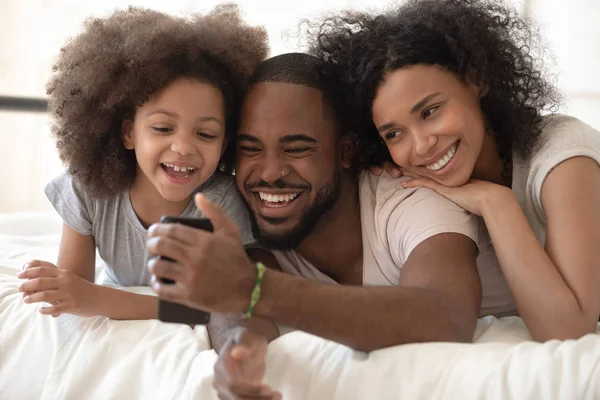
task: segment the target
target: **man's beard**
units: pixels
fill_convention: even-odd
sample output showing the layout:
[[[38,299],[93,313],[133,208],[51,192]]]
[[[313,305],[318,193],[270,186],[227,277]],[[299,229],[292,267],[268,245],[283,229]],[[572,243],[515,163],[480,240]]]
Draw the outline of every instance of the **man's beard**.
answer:
[[[337,202],[341,193],[341,172],[336,169],[331,180],[318,191],[314,201],[311,206],[307,209],[302,210],[302,215],[299,222],[290,229],[276,233],[272,231],[261,231],[257,219],[256,215],[248,203],[246,202],[249,211],[252,227],[252,232],[259,245],[267,249],[274,250],[291,250],[297,248],[305,238],[316,226],[319,221]],[[285,221],[289,217],[283,218],[270,218],[262,217],[265,221],[269,222],[274,226]]]

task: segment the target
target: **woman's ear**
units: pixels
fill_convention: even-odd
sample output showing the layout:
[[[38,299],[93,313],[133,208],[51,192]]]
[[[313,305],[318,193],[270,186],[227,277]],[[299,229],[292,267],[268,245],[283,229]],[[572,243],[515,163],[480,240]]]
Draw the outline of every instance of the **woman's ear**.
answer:
[[[121,130],[123,143],[125,148],[129,150],[133,150],[134,148],[133,137],[132,139],[133,122],[130,120],[124,120],[122,123]]]

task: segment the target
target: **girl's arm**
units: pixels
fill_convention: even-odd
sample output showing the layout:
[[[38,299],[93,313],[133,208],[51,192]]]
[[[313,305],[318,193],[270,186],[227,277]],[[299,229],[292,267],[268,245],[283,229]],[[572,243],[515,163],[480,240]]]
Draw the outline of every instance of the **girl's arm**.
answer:
[[[47,262],[35,260],[30,262],[25,270],[20,273],[18,277],[29,280],[19,288],[24,294],[26,303],[47,302],[52,306],[41,308],[40,313],[56,316],[66,313],[84,316],[90,316],[103,315],[113,319],[122,319],[133,320],[158,318],[158,299],[154,296],[142,295],[102,286],[95,284],[95,243],[92,236],[82,235],[64,223],[57,264],[59,268]]]
[[[519,312],[535,340],[543,341],[553,339],[573,339],[596,331],[600,309],[600,168],[594,160],[584,157],[576,157],[559,164],[548,176],[543,185],[541,195],[547,221],[547,229],[545,249],[540,245],[514,196],[510,190],[505,188],[485,198],[481,210],[503,271],[516,302]]]

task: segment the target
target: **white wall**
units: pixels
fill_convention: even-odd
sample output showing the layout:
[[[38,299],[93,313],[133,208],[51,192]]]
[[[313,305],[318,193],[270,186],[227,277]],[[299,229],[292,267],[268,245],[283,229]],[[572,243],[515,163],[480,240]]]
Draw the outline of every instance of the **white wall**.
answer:
[[[222,1],[216,0],[86,0],[0,0],[0,95],[44,96],[44,87],[54,57],[66,39],[78,33],[82,22],[87,17],[104,15],[117,7],[137,5],[181,15],[196,11],[206,11]],[[600,0],[512,0],[517,6],[527,10],[533,17],[544,25],[546,37],[557,59],[556,72],[560,73],[559,85],[569,100],[563,111],[570,113],[599,128],[600,124],[600,45]],[[35,210],[51,208],[42,191],[44,183],[60,172],[61,168],[49,131],[47,115],[0,111],[0,212]],[[321,11],[349,7],[363,8],[383,6],[391,2],[386,0],[259,0],[238,0],[247,20],[252,24],[265,25],[270,36],[272,55],[297,50],[297,43],[293,36],[300,19],[318,15]]]

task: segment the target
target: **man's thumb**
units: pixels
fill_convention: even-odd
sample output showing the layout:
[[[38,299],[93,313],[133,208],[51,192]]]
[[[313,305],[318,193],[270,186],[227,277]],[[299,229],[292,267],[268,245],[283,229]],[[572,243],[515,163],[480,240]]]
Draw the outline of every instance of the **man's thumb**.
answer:
[[[205,217],[209,219],[213,225],[215,232],[222,232],[229,236],[231,236],[241,240],[241,235],[238,227],[229,216],[228,216],[220,205],[210,202],[203,194],[199,193],[194,198],[197,208],[203,213]]]

